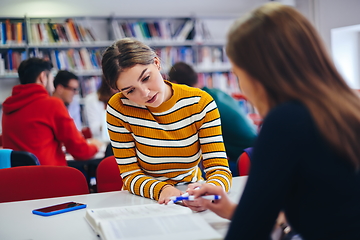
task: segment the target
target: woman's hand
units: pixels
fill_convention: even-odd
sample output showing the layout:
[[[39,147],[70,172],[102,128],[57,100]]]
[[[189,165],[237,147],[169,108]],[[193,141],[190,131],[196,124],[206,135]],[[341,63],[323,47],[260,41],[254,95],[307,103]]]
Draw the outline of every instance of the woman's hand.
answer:
[[[160,204],[166,204],[170,201],[170,197],[175,196],[179,196],[183,194],[183,192],[175,188],[174,186],[170,185],[166,185],[162,188],[158,202]]]
[[[197,199],[194,201],[184,201],[186,205],[190,208],[195,211],[200,211],[197,209],[208,209],[212,211],[221,217],[228,219],[231,219],[235,211],[237,204],[231,202],[227,194],[223,189],[223,188],[219,186],[215,186],[211,184],[203,184],[199,189],[190,188],[186,191]],[[218,195],[222,198],[218,200],[213,200],[213,201],[201,198],[204,195]],[[189,202],[194,202],[190,206]]]
[[[195,211],[199,212],[204,211],[208,209],[202,204],[201,203],[198,199],[193,200],[195,201],[189,201],[183,200],[183,204],[188,207],[194,211]],[[193,183],[188,185],[188,188],[186,192],[190,195],[193,195],[188,192],[191,190],[199,189],[201,186],[201,184],[199,183]]]

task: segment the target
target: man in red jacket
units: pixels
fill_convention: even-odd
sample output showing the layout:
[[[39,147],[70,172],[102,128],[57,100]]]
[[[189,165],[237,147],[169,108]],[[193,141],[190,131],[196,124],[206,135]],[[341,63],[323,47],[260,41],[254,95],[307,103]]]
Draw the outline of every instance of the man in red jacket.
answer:
[[[64,145],[67,152],[71,154],[76,160],[86,160],[91,158],[96,154],[102,143],[96,140],[91,140],[89,144],[77,129],[64,104],[60,99],[49,96],[53,89],[53,77],[51,73],[52,66],[50,62],[37,58],[30,58],[22,62],[18,69],[19,79],[21,84],[13,87],[12,95],[5,100],[3,104],[2,131],[3,137],[3,147],[15,150],[19,150],[31,152],[37,156],[41,165],[58,165],[62,166],[67,165],[64,152],[62,148]]]

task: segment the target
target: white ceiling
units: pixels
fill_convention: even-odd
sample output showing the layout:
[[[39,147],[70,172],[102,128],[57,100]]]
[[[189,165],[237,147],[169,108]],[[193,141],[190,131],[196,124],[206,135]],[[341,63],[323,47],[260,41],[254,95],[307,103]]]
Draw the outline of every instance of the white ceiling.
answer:
[[[24,17],[24,15],[31,17],[46,17],[69,16],[108,16],[112,15],[125,17],[148,16],[162,16],[166,17],[173,16],[224,16],[228,15],[233,16],[238,16],[261,4],[270,0],[131,0],[55,0],[0,0],[0,17]]]

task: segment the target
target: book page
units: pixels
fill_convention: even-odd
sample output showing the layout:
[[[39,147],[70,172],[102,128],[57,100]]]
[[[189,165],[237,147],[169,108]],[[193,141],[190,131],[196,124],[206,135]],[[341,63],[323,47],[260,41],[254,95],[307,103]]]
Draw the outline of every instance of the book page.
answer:
[[[151,240],[166,240],[170,239],[172,240],[195,239],[222,239],[222,236],[217,232],[197,213],[192,213],[188,214],[179,214],[160,216],[146,216],[137,218],[109,220],[100,222],[100,235],[103,240],[138,240],[142,239]]]
[[[119,218],[123,219],[144,217],[149,216],[156,216],[154,215],[160,216],[177,214],[192,213],[191,209],[176,204],[172,205],[148,204],[144,205],[139,205],[116,207],[107,208],[91,209],[87,209],[86,213],[85,218],[94,230],[97,232],[97,227],[100,221]]]

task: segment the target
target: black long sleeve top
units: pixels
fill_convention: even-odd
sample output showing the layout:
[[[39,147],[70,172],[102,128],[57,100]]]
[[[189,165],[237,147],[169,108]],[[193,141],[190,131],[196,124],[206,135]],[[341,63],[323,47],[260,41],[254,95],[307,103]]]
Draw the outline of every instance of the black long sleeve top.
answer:
[[[280,210],[284,210],[288,221],[294,230],[298,232],[305,240],[318,239],[339,239],[343,240],[360,239],[360,173],[355,171],[344,156],[337,154],[320,133],[308,109],[303,105],[297,102],[287,102],[272,109],[264,120],[261,131],[255,144],[251,162],[251,167],[247,183],[229,228],[226,239],[240,239],[244,240],[251,239],[268,239]]]

